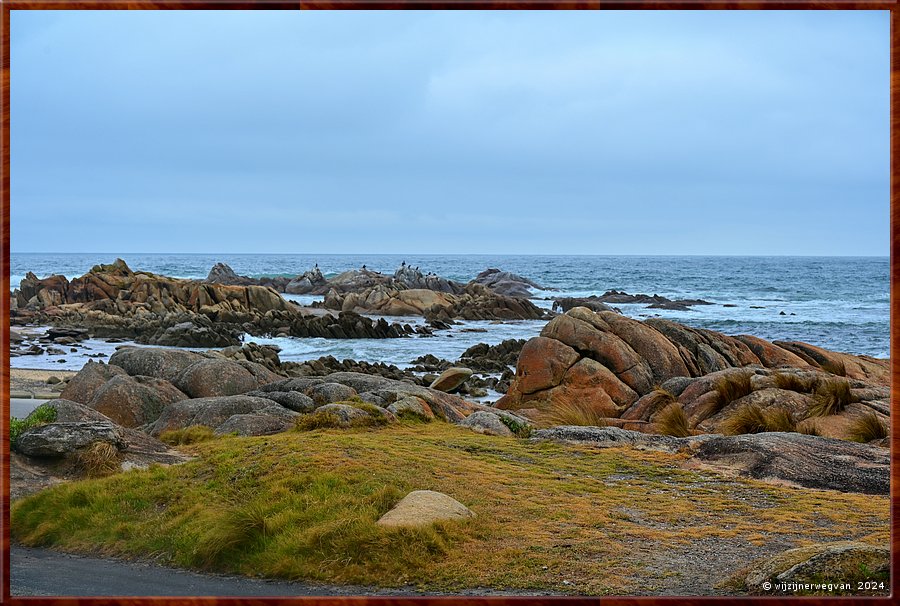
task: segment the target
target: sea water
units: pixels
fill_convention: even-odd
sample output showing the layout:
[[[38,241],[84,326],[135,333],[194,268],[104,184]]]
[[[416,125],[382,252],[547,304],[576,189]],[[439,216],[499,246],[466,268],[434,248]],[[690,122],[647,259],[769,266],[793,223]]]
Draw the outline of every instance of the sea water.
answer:
[[[327,277],[365,265],[368,269],[391,274],[402,262],[464,283],[491,266],[528,277],[549,290],[535,291],[535,304],[550,309],[554,297],[599,295],[610,289],[682,299],[703,299],[715,305],[695,306],[688,311],[654,310],[642,305],[616,305],[624,314],[639,319],[662,317],[695,327],[712,329],[732,335],[749,334],[771,340],[800,340],[837,351],[881,357],[889,356],[889,257],[562,256],[435,255],[131,254],[97,253],[64,254],[16,253],[11,254],[11,288],[15,288],[28,270],[41,277],[59,273],[71,279],[84,274],[96,263],[110,263],[121,256],[131,268],[174,277],[204,279],[215,262],[227,263],[239,274],[253,277],[298,275],[317,265]],[[253,341],[280,345],[282,359],[300,361],[331,355],[337,358],[385,362],[404,366],[426,352],[453,361],[470,346],[480,342],[493,344],[509,338],[528,338],[539,335],[543,320],[498,323],[469,321],[448,331],[436,331],[435,336],[385,340],[341,340],[251,337]],[[86,359],[72,353],[63,364],[49,364],[45,356],[24,356],[13,359],[14,367],[79,368]],[[115,345],[92,340],[90,353],[114,351]],[[306,305],[322,297],[285,295]],[[406,323],[422,323],[422,318],[387,318]]]

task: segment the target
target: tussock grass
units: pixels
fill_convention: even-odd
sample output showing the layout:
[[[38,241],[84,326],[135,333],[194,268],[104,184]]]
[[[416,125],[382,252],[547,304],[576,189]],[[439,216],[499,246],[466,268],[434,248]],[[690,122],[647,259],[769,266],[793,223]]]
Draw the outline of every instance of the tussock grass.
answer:
[[[98,441],[83,449],[77,452],[74,458],[77,466],[85,476],[92,478],[108,476],[121,470],[121,464],[122,456],[116,447],[108,443]]]
[[[169,430],[165,431],[160,434],[159,439],[167,444],[175,446],[180,445],[189,445],[217,438],[217,436],[212,428],[201,425],[194,425],[186,428]]]
[[[800,393],[809,393],[813,391],[816,385],[816,379],[813,377],[803,377],[796,374],[783,372],[777,372],[772,375],[776,388],[793,391]]]
[[[28,416],[23,419],[19,419],[13,416],[10,420],[10,445],[14,450],[20,435],[26,430],[53,422],[57,419],[57,412],[55,408],[51,407],[44,403],[35,408]]]
[[[870,412],[858,417],[853,420],[847,430],[847,436],[849,440],[866,443],[875,440],[879,440],[888,437],[889,433],[888,427],[874,412]]]
[[[709,412],[707,416],[711,416],[719,412],[731,403],[750,394],[752,390],[750,373],[732,373],[717,379],[714,389],[717,395],[712,404]]]
[[[840,360],[834,361],[825,359],[820,365],[820,368],[825,371],[838,376],[845,377],[846,375],[846,369],[844,361],[839,359]]]
[[[544,427],[563,426],[584,426],[603,427],[607,426],[607,419],[588,402],[582,401],[575,401],[556,404],[537,415],[537,422]]]
[[[670,391],[658,386],[644,397],[648,399],[648,408],[651,412],[651,416],[655,412],[660,411],[673,403],[677,402],[677,399]]]
[[[813,396],[813,402],[810,406],[809,411],[809,416],[828,416],[838,414],[846,408],[852,401],[851,390],[849,382],[845,379],[832,379],[828,380],[820,381],[816,387]]]
[[[748,404],[739,408],[721,424],[721,430],[728,435],[736,435],[769,432],[796,432],[796,423],[789,411],[782,408],[776,408],[764,410],[757,404]]]
[[[485,436],[451,424],[399,422],[377,431],[351,429],[293,432],[257,437],[224,437],[192,445],[196,458],[184,464],[140,470],[55,486],[12,504],[10,532],[14,541],[70,551],[144,557],[150,554],[169,565],[231,573],[334,583],[396,587],[409,583],[421,590],[450,591],[475,587],[569,591],[585,594],[635,593],[647,582],[666,583],[665,576],[648,577],[648,553],[634,551],[634,544],[659,544],[658,557],[669,559],[668,547],[685,550],[697,539],[731,541],[764,533],[768,540],[788,541],[799,535],[814,542],[846,537],[847,528],[872,542],[889,540],[889,497],[800,490],[684,470],[682,455],[620,448],[609,449]],[[385,529],[375,522],[411,490],[438,490],[470,507],[477,517],[418,528]],[[616,517],[615,512],[637,508],[653,525]]]
[[[687,437],[692,435],[686,414],[680,404],[676,403],[672,403],[662,410],[656,417],[655,422],[661,434],[679,437]]]
[[[806,419],[797,424],[796,431],[799,433],[812,436],[822,436],[817,424],[811,419]]]

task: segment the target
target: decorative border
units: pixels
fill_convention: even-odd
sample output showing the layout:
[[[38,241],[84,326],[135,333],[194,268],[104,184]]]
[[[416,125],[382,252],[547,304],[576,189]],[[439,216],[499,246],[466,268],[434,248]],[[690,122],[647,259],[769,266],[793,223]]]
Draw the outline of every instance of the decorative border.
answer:
[[[900,107],[900,0],[674,0],[563,0],[555,2],[544,0],[313,0],[300,2],[291,0],[159,0],[155,1],[101,0],[0,0],[1,19],[0,24],[0,83],[2,102],[0,109],[0,130],[2,134],[2,173],[0,179],[2,214],[2,250],[0,254],[0,364],[0,493],[3,497],[0,524],[0,545],[2,552],[0,563],[0,602],[22,605],[114,606],[247,604],[274,605],[301,603],[313,605],[458,605],[574,605],[619,604],[624,606],[658,604],[670,605],[715,604],[726,602],[765,606],[802,601],[806,604],[890,604],[898,589],[900,572],[900,541],[892,526],[891,541],[892,562],[891,597],[830,598],[752,597],[619,597],[609,598],[565,597],[313,597],[223,598],[217,597],[175,598],[70,598],[10,597],[10,565],[9,448],[8,433],[10,378],[9,336],[10,330],[9,288],[10,264],[10,10],[244,10],[259,9],[284,10],[695,10],[890,10],[891,62],[890,92],[891,174],[890,214],[891,340],[891,517],[897,521],[898,483],[900,479],[897,445],[900,415],[893,403],[900,401],[900,306],[896,304],[896,295],[900,295],[900,207]]]

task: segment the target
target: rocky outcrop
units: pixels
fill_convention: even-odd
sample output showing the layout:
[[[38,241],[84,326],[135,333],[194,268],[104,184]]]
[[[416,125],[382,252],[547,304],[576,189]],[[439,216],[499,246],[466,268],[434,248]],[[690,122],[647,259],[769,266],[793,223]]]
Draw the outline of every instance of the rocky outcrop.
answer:
[[[613,312],[593,312],[585,308],[574,308],[550,321],[538,337],[531,339],[521,348],[515,378],[506,395],[497,402],[497,408],[538,412],[578,403],[608,417],[640,422],[647,431],[652,431],[655,414],[676,398],[695,431],[718,431],[730,416],[745,406],[788,410],[797,422],[809,416],[811,403],[822,389],[835,381],[850,381],[851,396],[859,408],[842,403],[844,417],[857,416],[870,409],[887,421],[884,389],[888,384],[888,361],[831,352],[807,344],[771,342],[748,336],[730,337],[714,331],[693,328],[658,318],[640,322]],[[821,423],[822,433],[838,437],[838,427],[829,421]],[[669,395],[670,400],[646,397],[660,387]]]
[[[799,593],[791,586],[795,584],[808,584],[816,586],[824,583],[836,585],[844,583],[849,584],[849,589],[838,593],[849,595],[859,595],[858,582],[884,581],[884,585],[889,585],[891,553],[887,546],[879,546],[853,541],[841,541],[832,543],[811,545],[788,550],[777,555],[754,562],[743,575],[743,585],[751,595],[787,595],[794,596]],[[821,592],[830,596],[834,595],[834,590]]]
[[[377,521],[378,525],[391,528],[398,527],[410,527],[425,526],[438,521],[451,520],[462,520],[476,515],[460,502],[443,493],[427,490],[418,490],[409,493],[390,510]]]
[[[65,388],[60,394],[60,398],[84,404],[89,403],[93,398],[96,391],[108,381],[116,376],[127,376],[127,372],[118,366],[88,361],[85,365],[75,376],[70,379]]]
[[[160,416],[148,429],[149,434],[157,437],[165,431],[187,428],[196,425],[202,425],[217,430],[234,416],[252,414],[273,417],[284,421],[283,427],[287,428],[298,414],[266,398],[243,395],[189,399],[169,405]]]
[[[610,427],[556,427],[532,432],[532,439],[591,444],[600,447],[626,447],[675,453],[685,453],[689,455],[688,467],[706,468],[761,480],[810,488],[874,494],[889,494],[890,454],[884,449],[869,445],[828,438],[792,433],[765,433],[731,436],[711,434],[684,438],[647,434]]]
[[[14,323],[30,322],[87,329],[95,336],[133,339],[145,344],[185,347],[224,347],[239,344],[242,333],[331,338],[387,338],[404,336],[415,332],[411,327],[373,320],[354,314],[311,314],[288,302],[271,287],[256,285],[238,285],[171,278],[144,272],[134,272],[120,259],[113,264],[96,266],[87,274],[70,282],[60,275],[37,281],[32,275],[23,280],[17,293],[17,308],[11,318]],[[229,268],[221,267],[212,272],[214,278],[242,282]]]
[[[532,289],[539,290],[547,290],[528,278],[509,272],[500,270],[496,268],[489,268],[480,273],[470,283],[478,284],[489,288],[500,295],[517,298],[529,298],[533,296]]]

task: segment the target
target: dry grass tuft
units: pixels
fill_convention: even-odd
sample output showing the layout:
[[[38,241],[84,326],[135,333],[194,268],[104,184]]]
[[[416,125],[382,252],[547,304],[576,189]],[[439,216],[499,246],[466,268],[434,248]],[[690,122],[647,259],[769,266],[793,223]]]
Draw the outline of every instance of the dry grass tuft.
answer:
[[[720,411],[732,402],[749,395],[752,391],[750,373],[734,373],[722,377],[717,381],[714,388],[717,394],[717,396],[712,405],[708,416],[712,416]]]
[[[889,433],[888,427],[874,412],[870,412],[854,419],[848,428],[847,435],[848,439],[853,441],[866,443],[875,440],[879,440],[888,437]]]
[[[734,435],[770,432],[791,432],[796,431],[796,423],[788,410],[781,408],[776,408],[764,411],[761,407],[755,404],[748,404],[740,408],[722,423],[722,431],[728,435]]]
[[[791,373],[777,372],[772,375],[776,387],[780,389],[794,391],[800,393],[808,393],[812,392],[816,385],[816,381],[814,377],[804,377]]]
[[[546,427],[561,426],[584,426],[603,427],[607,426],[606,418],[587,402],[580,401],[557,404],[547,410],[540,413],[536,419],[539,424]]]
[[[212,428],[201,425],[194,425],[186,428],[165,431],[160,434],[159,439],[167,444],[175,446],[180,445],[187,445],[207,441],[218,437],[214,432]]]
[[[105,442],[94,442],[93,444],[77,452],[75,456],[75,461],[77,466],[85,476],[92,478],[104,477],[120,471],[121,467],[121,455],[118,449],[114,446]]]
[[[830,360],[825,360],[820,365],[821,369],[832,374],[843,377],[846,376],[846,368],[843,360],[832,361]]]
[[[680,404],[676,403],[672,403],[662,410],[656,417],[655,422],[661,434],[677,437],[687,437],[692,435],[686,414]]]
[[[815,389],[813,400],[809,410],[809,416],[828,416],[837,414],[844,410],[852,401],[851,391],[849,382],[845,379],[832,379],[819,382]]]
[[[801,434],[813,436],[822,436],[817,424],[811,419],[807,419],[797,424],[796,431]]]

